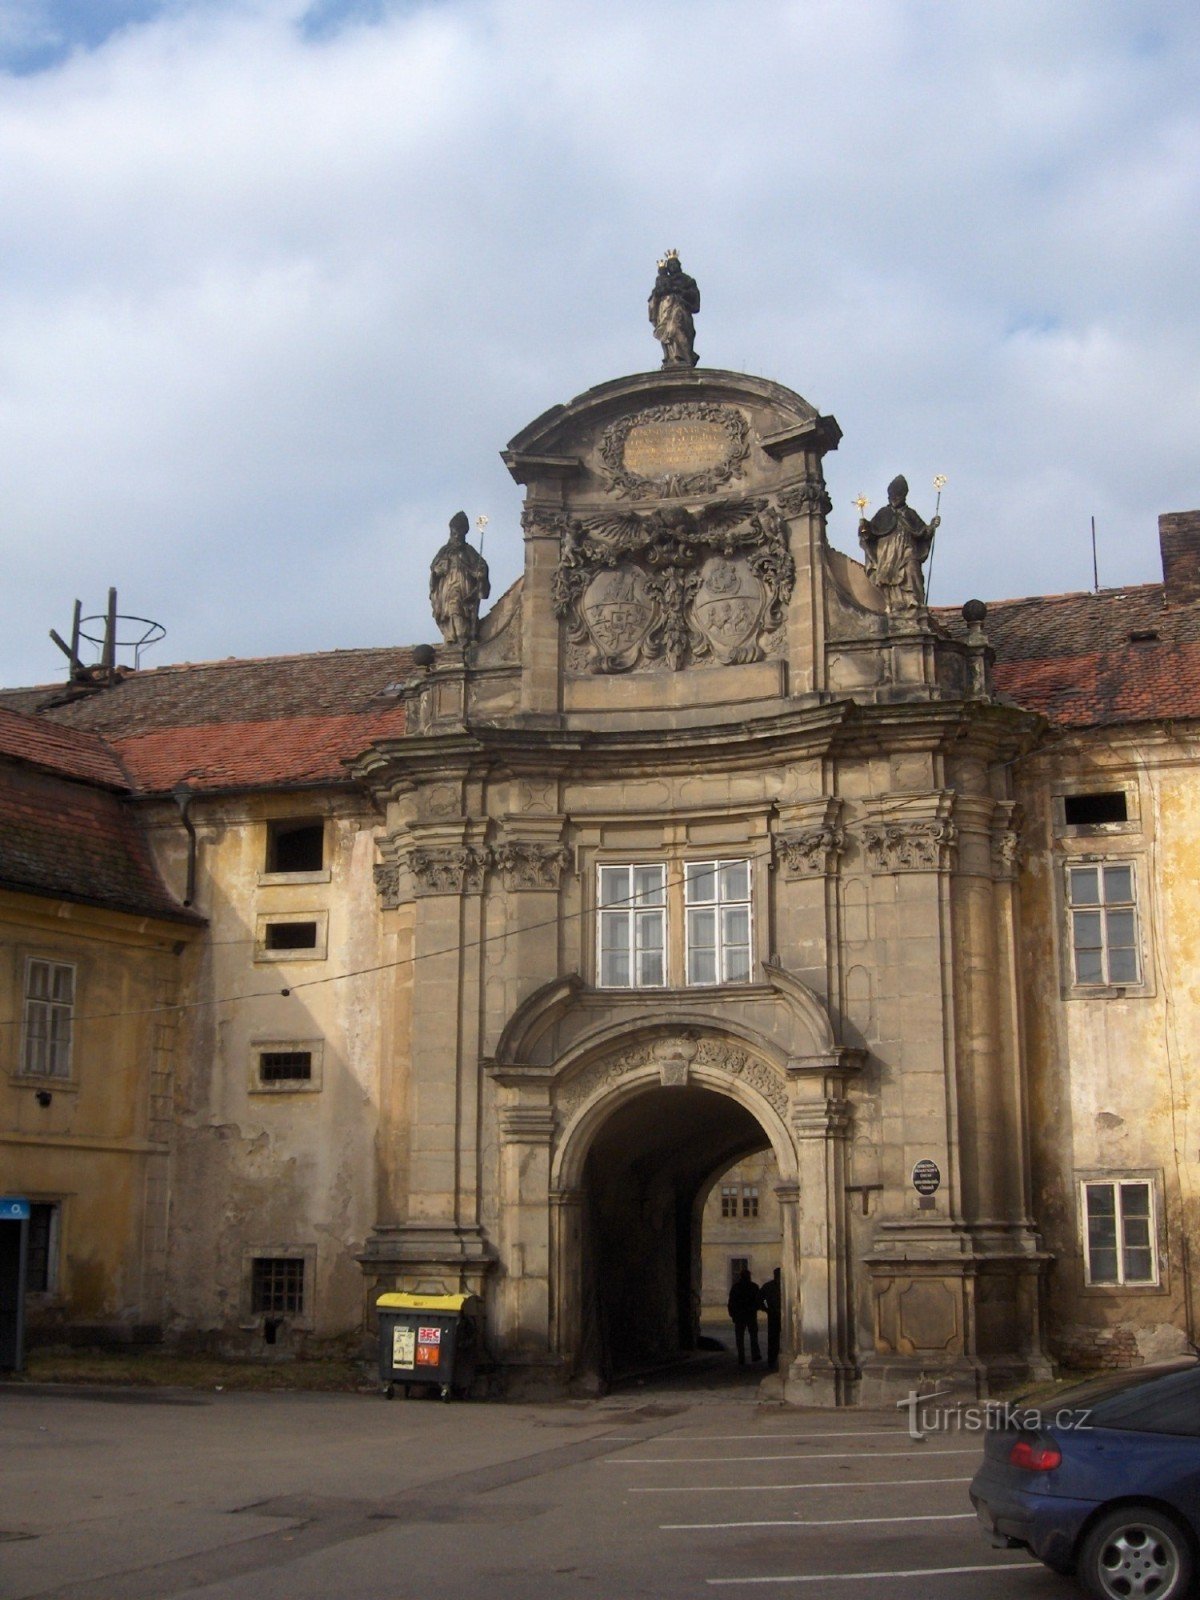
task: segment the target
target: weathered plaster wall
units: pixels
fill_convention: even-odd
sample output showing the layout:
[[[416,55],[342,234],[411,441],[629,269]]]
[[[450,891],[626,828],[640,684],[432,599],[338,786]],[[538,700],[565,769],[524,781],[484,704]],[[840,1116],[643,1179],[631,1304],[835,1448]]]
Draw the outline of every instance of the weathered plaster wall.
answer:
[[[1028,818],[1022,888],[1022,947],[1034,1162],[1034,1200],[1054,1262],[1048,1280],[1048,1309],[1057,1355],[1079,1365],[1127,1365],[1182,1349],[1196,1327],[1195,1241],[1200,1220],[1196,1184],[1200,1150],[1197,1045],[1200,1029],[1200,905],[1196,890],[1196,840],[1200,835],[1200,774],[1196,739],[1181,730],[1147,729],[1143,737],[1092,735],[1061,741],[1025,769],[1019,787]],[[1069,861],[1132,861],[1136,871],[1141,981],[1121,989],[1083,991],[1073,984],[1063,875]],[[1155,1186],[1160,1282],[1152,1287],[1089,1286],[1085,1281],[1081,1179],[1149,1176]],[[1131,819],[1084,829],[1064,826],[1060,798],[1067,793],[1125,791]]]

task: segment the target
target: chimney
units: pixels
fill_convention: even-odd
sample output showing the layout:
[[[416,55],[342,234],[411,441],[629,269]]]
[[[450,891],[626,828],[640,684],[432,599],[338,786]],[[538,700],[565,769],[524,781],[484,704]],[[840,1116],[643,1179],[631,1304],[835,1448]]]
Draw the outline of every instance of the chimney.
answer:
[[[1167,601],[1182,603],[1200,599],[1200,510],[1159,515],[1159,534],[1164,583]]]

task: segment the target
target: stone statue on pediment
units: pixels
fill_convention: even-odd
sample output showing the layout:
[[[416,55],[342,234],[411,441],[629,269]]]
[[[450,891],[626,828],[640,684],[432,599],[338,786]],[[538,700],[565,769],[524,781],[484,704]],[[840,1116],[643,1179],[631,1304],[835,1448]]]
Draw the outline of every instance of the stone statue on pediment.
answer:
[[[460,648],[475,642],[478,634],[480,603],[491,594],[487,562],[466,540],[469,523],[466,513],[459,511],[449,523],[450,537],[435,556],[430,568],[430,598],[433,615],[447,643]]]
[[[884,593],[887,612],[912,612],[924,606],[926,600],[923,567],[930,553],[941,516],[935,515],[928,524],[907,504],[908,482],[901,474],[888,485],[888,503],[870,519],[860,518],[859,535],[868,577]]]
[[[695,331],[693,317],[700,310],[700,294],[695,280],[683,272],[677,251],[670,250],[658,264],[658,272],[648,303],[649,319],[663,350],[662,368],[694,367],[698,360],[694,345]]]

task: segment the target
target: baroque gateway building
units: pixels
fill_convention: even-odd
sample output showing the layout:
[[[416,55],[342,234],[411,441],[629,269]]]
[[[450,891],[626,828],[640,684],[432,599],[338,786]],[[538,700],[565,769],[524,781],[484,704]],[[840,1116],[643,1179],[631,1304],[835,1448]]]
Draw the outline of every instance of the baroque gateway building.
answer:
[[[925,606],[922,567],[936,526],[909,507],[903,479],[860,531],[863,564],[830,545],[822,458],[840,442],[837,422],[777,383],[693,365],[690,307],[677,261],[651,302],[665,367],[602,385],[533,421],[504,452],[524,499],[525,575],[480,621],[487,571],[457,517],[431,577],[443,645],[123,672],[78,670],[69,686],[4,694],[2,806],[32,777],[124,810],[129,889],[79,891],[45,862],[0,841],[4,1188],[38,1207],[46,1261],[31,1301],[42,1332],[122,1333],[283,1352],[361,1338],[381,1289],[470,1290],[483,1296],[495,1373],[510,1393],[605,1381],[695,1345],[700,1301],[701,1211],[721,1173],[760,1151],[773,1157],[783,1265],[782,1393],[796,1403],[878,1401],[931,1378],[976,1392],[1069,1362],[1137,1361],[1192,1337],[1198,923],[1190,851],[1200,816],[1195,719],[1200,706],[1200,516],[1163,518],[1164,584],[937,613]],[[70,833],[84,860],[113,850],[84,820]],[[127,1041],[117,1104],[109,1055],[117,1015]]]

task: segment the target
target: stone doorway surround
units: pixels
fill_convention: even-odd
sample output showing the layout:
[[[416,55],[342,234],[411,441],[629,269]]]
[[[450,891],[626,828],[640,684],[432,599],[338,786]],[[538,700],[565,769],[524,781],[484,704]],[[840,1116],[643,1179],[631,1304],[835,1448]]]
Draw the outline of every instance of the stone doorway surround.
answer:
[[[779,969],[767,969],[773,1001],[785,1000],[798,1050],[788,1054],[763,1033],[693,1004],[655,1010],[590,1028],[553,1062],[536,1066],[537,1041],[571,1006],[579,987],[570,979],[545,986],[514,1015],[487,1070],[497,1087],[500,1140],[500,1257],[508,1269],[495,1289],[498,1340],[515,1366],[548,1364],[562,1382],[582,1376],[585,1163],[599,1133],[615,1114],[649,1092],[703,1090],[734,1102],[752,1117],[777,1159],[787,1293],[783,1313],[781,1369],[786,1397],[791,1403],[837,1405],[851,1400],[856,1376],[846,1166],[850,1122],[849,1083],[861,1068],[862,1052],[836,1044],[827,1011],[813,993]]]

